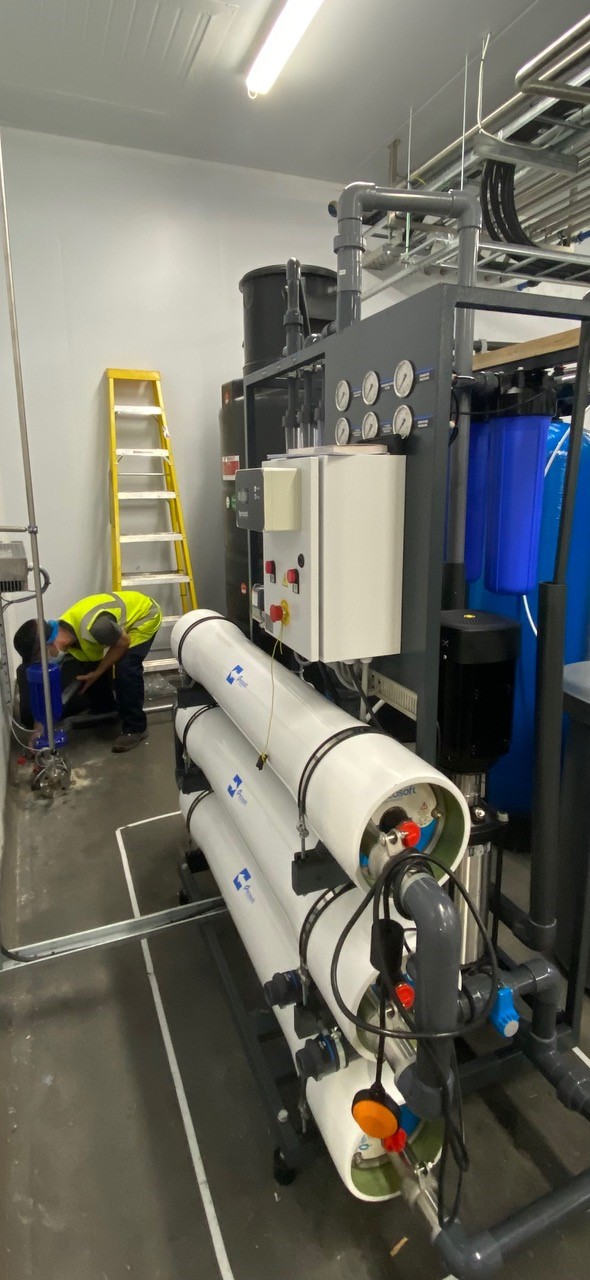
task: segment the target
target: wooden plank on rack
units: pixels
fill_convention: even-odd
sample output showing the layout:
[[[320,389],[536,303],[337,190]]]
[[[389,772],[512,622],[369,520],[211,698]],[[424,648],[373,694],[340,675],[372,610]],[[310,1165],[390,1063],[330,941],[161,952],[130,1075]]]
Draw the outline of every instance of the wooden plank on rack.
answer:
[[[476,354],[473,363],[474,370],[493,369],[546,356],[553,356],[556,363],[560,363],[568,356],[570,361],[578,346],[580,330],[578,326],[567,330],[526,341],[519,342],[497,349]]]

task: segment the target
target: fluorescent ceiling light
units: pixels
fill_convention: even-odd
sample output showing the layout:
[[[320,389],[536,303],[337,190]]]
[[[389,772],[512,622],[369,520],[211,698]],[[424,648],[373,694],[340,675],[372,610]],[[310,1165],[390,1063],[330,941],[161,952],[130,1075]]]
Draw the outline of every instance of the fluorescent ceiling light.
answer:
[[[253,96],[266,94],[271,88],[321,6],[324,0],[287,0],[254,62],[246,79],[246,84],[249,94]]]

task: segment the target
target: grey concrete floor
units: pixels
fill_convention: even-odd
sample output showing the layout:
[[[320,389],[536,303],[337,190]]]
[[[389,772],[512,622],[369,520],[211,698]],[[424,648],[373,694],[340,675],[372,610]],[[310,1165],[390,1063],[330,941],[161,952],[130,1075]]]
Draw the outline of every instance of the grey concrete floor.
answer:
[[[0,1280],[218,1280],[219,1274],[151,993],[141,943],[133,942],[5,974],[0,978]],[[353,1200],[341,1185],[324,1150],[290,1187],[278,1188],[271,1175],[271,1133],[216,974],[195,922],[151,939],[150,952],[190,1110],[234,1280],[436,1280],[446,1274],[422,1224],[400,1201],[372,1207]],[[153,716],[148,743],[126,757],[111,755],[111,730],[72,733],[73,786],[51,803],[29,792],[27,768],[15,771],[10,789],[2,901],[2,936],[8,945],[36,940],[130,916],[130,903],[115,835],[116,828],[176,809],[170,720]],[[495,1086],[466,1102],[466,1126],[472,1166],[465,1185],[464,1217],[468,1225],[490,1224],[590,1164],[590,1126],[562,1110],[544,1081],[527,1068],[502,1088]],[[178,900],[177,862],[187,843],[178,815],[123,832],[141,912],[160,909]],[[586,1214],[509,1261],[503,1273],[507,1280],[587,1280],[590,1220]],[[220,928],[235,969],[247,973],[247,961],[229,921]],[[509,886],[516,897],[526,892],[526,859],[508,859]],[[586,1009],[583,1048],[590,1050],[590,1018]],[[390,1250],[405,1236],[408,1242],[394,1258]]]

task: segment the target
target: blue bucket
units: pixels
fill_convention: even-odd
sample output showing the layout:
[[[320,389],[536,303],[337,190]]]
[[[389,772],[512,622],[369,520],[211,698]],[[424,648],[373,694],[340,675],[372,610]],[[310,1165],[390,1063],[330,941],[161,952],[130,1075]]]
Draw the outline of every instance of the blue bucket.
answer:
[[[35,722],[43,724],[43,732],[36,742],[37,747],[44,747],[48,745],[42,666],[40,662],[28,665],[26,672],[30,695],[32,716]],[[58,724],[63,716],[63,712],[61,688],[61,678],[59,664],[49,661],[49,680],[52,712],[54,724]],[[55,733],[56,745],[62,745],[66,740],[66,732],[62,729],[58,729]]]

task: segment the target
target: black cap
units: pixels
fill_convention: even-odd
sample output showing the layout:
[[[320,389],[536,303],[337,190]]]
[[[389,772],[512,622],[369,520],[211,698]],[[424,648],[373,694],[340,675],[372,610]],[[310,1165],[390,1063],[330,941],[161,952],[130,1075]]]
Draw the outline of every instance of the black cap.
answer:
[[[26,666],[40,659],[40,649],[38,623],[37,619],[32,618],[24,622],[15,633],[13,641],[15,649]],[[51,627],[46,620],[44,624],[46,642],[51,637]]]

